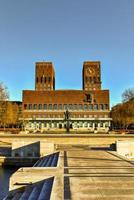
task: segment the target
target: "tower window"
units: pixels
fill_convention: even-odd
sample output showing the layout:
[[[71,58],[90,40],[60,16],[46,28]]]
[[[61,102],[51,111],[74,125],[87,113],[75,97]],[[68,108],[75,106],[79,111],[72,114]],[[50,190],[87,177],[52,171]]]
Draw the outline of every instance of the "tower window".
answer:
[[[85,80],[85,82],[88,82],[88,77],[86,75]]]
[[[89,77],[89,82],[92,83],[92,77]]]
[[[50,84],[51,80],[51,77],[48,77],[48,81]]]
[[[41,77],[41,83],[43,83],[43,77]]]
[[[95,84],[96,82],[96,77],[93,77],[93,80]]]
[[[44,81],[46,84],[46,80],[47,80],[45,76]]]

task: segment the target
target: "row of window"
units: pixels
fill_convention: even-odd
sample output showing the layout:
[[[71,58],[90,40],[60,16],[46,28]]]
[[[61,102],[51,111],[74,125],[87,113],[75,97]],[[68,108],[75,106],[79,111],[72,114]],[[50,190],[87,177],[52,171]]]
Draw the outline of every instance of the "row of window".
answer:
[[[52,114],[47,114],[43,115],[27,115],[26,117],[35,119],[33,118],[63,118],[66,117],[62,114],[56,114],[58,115],[54,114],[56,115]],[[70,118],[106,118],[109,116],[107,115],[92,115],[78,114],[71,114]]]
[[[86,75],[85,80],[87,82],[92,83],[96,83],[100,82],[100,77],[87,77]]]
[[[79,128],[86,127],[84,128],[91,127],[92,129],[93,125],[97,128],[98,127],[107,127],[109,126],[108,122],[101,122],[97,123],[96,121],[96,123],[90,122],[83,122],[79,121],[81,122],[75,122],[70,124],[70,128],[74,127],[75,128]],[[29,122],[28,126],[30,127],[28,128],[41,128],[45,127],[52,128],[66,128],[66,124],[54,122],[55,123],[50,122],[48,123],[44,122],[46,123],[40,123],[36,124],[38,123],[33,123]]]
[[[42,77],[39,78],[39,77],[36,78],[36,82],[39,83],[39,82],[42,83],[46,83],[46,82],[50,83],[51,81],[51,77],[46,77],[42,76]]]
[[[62,104],[64,105],[60,104],[24,104],[24,109],[31,110],[68,110],[66,109],[71,110],[108,110],[109,108],[108,104],[83,104],[85,105],[81,104]]]

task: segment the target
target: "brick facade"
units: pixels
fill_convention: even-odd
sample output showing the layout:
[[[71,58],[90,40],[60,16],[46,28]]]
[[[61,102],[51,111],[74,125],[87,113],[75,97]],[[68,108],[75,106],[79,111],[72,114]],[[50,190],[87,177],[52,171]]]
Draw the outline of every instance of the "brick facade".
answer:
[[[35,84],[35,90],[23,90],[23,119],[25,122],[25,129],[32,130],[36,130],[57,129],[61,129],[66,127],[66,123],[64,119],[65,118],[64,113],[68,109],[70,113],[70,127],[73,129],[86,129],[90,131],[98,130],[107,131],[110,125],[109,107],[109,90],[101,90],[101,81],[100,62],[88,62],[83,63],[83,90],[55,90],[55,74],[53,66],[51,62],[41,62],[36,63]]]

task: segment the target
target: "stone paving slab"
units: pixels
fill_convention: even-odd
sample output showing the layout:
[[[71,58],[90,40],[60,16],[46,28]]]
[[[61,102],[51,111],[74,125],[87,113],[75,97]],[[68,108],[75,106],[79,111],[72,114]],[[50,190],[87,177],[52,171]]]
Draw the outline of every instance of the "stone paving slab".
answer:
[[[129,200],[134,199],[134,165],[126,160],[124,160],[106,151],[86,151],[66,151],[64,154],[64,182],[64,199],[81,200],[120,200]]]

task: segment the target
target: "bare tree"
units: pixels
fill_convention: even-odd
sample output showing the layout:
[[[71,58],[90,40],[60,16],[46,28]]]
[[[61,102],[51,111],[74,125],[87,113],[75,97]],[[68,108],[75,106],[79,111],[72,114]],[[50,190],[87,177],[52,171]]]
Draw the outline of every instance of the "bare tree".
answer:
[[[134,98],[134,88],[131,88],[127,89],[123,92],[122,97],[123,102],[126,102]]]
[[[7,88],[1,81],[0,84],[0,101],[5,101],[9,99],[9,93]]]

